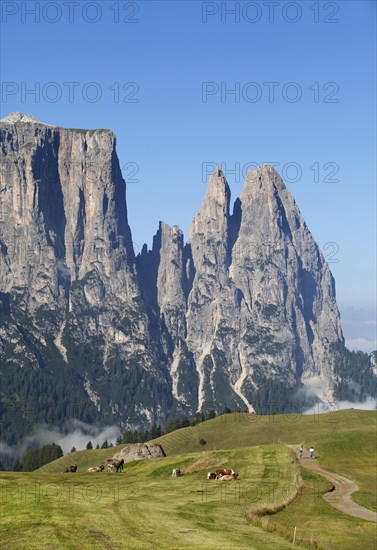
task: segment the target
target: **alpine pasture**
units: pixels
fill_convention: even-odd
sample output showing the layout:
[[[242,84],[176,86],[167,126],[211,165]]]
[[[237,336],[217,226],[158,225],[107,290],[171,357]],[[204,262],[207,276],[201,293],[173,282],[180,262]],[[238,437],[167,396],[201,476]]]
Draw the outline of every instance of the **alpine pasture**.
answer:
[[[87,473],[88,468],[102,464],[124,445],[110,449],[88,450],[71,453],[31,473],[2,472],[0,476],[1,498],[1,540],[3,549],[139,549],[158,548],[233,549],[278,550],[288,548],[363,550],[375,549],[376,524],[347,515],[333,508],[322,499],[322,495],[331,489],[331,483],[320,476],[302,468],[288,445],[313,445],[322,467],[348,477],[357,483],[359,490],[351,497],[365,508],[376,509],[375,443],[376,427],[376,411],[348,410],[329,414],[260,416],[243,413],[230,413],[189,428],[178,430],[154,440],[161,444],[167,456],[163,458],[132,462],[125,465],[124,473]],[[236,482],[206,481],[207,473],[218,468],[235,469],[240,477]],[[64,473],[65,467],[73,462],[78,465],[77,473]],[[172,478],[172,468],[179,468],[184,475]]]

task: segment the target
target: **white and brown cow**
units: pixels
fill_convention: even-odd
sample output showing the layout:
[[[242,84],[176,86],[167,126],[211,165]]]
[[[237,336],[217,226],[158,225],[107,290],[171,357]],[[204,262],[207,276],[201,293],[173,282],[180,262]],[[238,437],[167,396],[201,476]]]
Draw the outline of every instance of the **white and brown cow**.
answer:
[[[124,468],[123,467],[124,463],[124,459],[116,460],[118,459],[108,459],[106,460],[107,470],[113,472],[114,472],[114,469],[117,472],[123,472]]]
[[[105,468],[103,464],[98,467],[91,467],[86,470],[90,473],[97,473],[102,472]]]
[[[234,473],[227,475],[223,475],[219,477],[219,480],[222,481],[233,481],[237,480],[238,476],[238,473],[234,472]]]
[[[235,473],[233,469],[217,469],[216,471],[216,475],[220,476],[227,475],[231,475]]]
[[[172,477],[178,477],[182,475],[182,473],[180,469],[176,468],[174,469],[173,469],[172,473]]]

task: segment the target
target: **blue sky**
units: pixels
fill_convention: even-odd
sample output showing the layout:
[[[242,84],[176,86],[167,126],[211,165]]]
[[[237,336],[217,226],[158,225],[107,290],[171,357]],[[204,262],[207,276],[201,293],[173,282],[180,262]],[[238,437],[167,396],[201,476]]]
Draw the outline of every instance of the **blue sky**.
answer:
[[[314,236],[329,261],[336,283],[339,307],[354,307],[376,311],[376,200],[375,129],[376,3],[372,1],[310,2],[281,2],[275,6],[268,2],[85,2],[2,2],[1,6],[2,36],[1,61],[2,75],[2,117],[13,111],[27,112],[48,123],[69,127],[114,129],[118,142],[118,154],[126,176],[129,219],[136,248],[151,242],[160,220],[181,226],[187,239],[190,222],[200,206],[206,190],[205,178],[213,163],[222,164],[235,199],[241,192],[246,167],[252,163],[273,162],[282,174]]]

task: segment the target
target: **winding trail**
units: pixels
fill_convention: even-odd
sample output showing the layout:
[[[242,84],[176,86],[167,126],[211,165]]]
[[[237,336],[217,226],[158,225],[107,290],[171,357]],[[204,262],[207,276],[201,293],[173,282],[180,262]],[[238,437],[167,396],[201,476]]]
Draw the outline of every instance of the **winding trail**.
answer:
[[[351,498],[352,493],[358,490],[358,486],[351,480],[343,476],[322,469],[317,459],[310,459],[308,450],[304,448],[303,458],[299,459],[299,446],[291,445],[289,447],[293,449],[296,457],[300,465],[312,471],[321,475],[333,483],[335,489],[323,495],[323,499],[330,505],[344,513],[364,520],[377,522],[377,513],[361,506],[354,502]]]

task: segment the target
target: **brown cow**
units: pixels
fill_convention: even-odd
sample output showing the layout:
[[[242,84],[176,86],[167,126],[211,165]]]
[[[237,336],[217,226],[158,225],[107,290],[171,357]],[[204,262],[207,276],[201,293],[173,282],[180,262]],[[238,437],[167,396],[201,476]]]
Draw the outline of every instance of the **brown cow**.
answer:
[[[75,473],[77,470],[77,463],[76,465],[75,463],[71,465],[66,467],[65,469],[65,473]]]
[[[217,469],[216,471],[216,475],[231,475],[235,473],[233,469],[229,470],[230,469]]]

